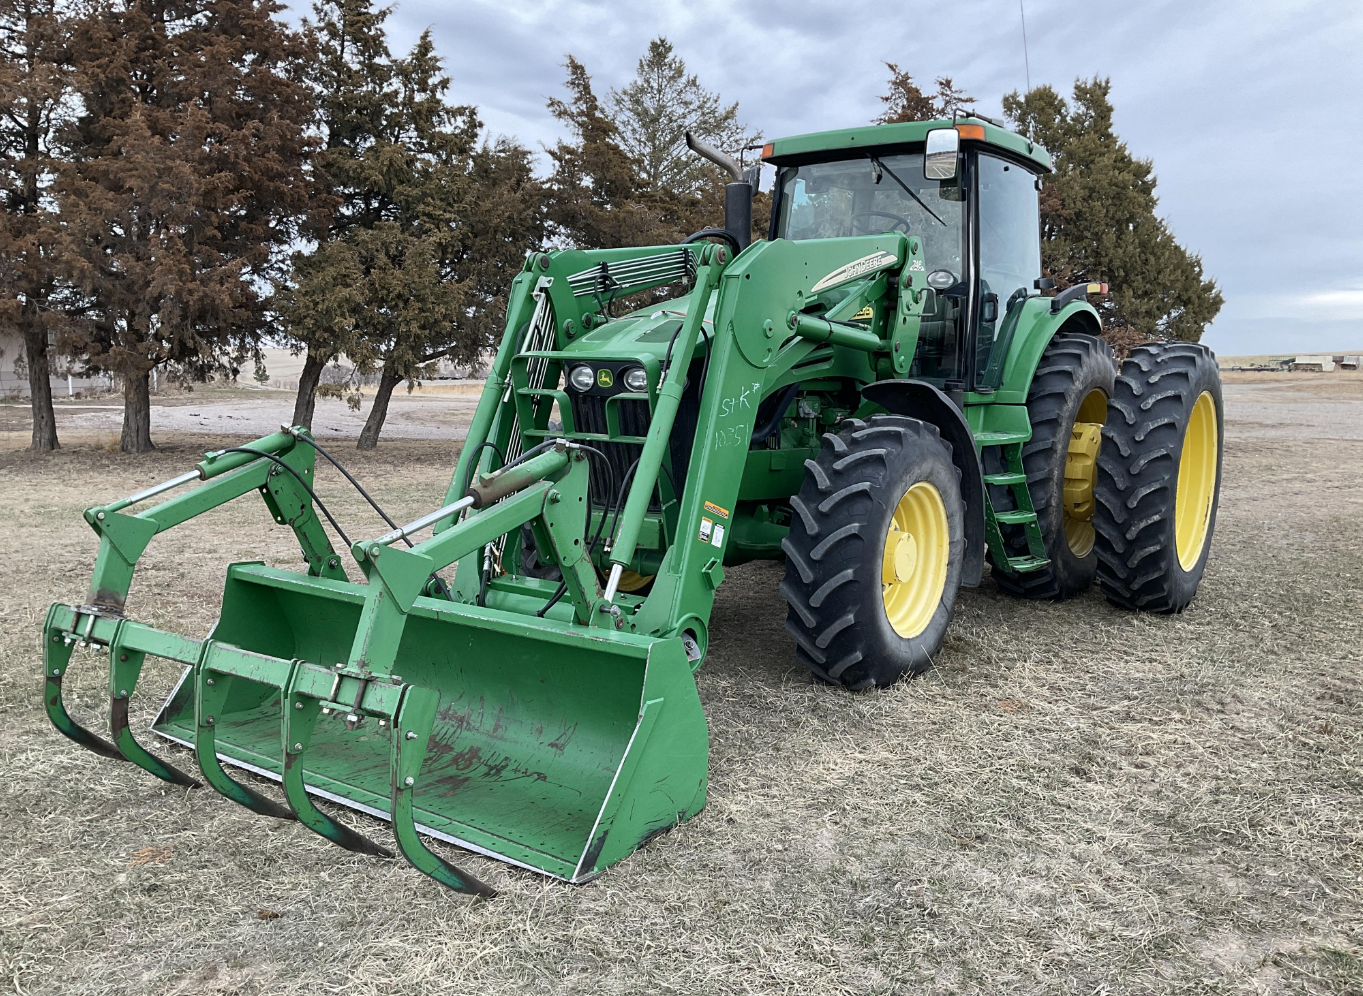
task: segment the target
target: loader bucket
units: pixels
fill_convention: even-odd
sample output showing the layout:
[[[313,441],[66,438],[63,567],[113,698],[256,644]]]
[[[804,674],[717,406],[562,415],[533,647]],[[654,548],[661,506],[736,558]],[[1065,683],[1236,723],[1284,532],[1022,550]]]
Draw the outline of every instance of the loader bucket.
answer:
[[[396,822],[399,848],[428,875],[417,852],[439,863],[403,832],[416,829],[484,854],[576,883],[591,878],[653,836],[696,814],[705,802],[709,735],[681,640],[651,638],[494,608],[419,597],[406,617],[393,674],[395,698],[417,721],[379,712],[329,708],[324,692],[309,700],[297,691],[348,658],[361,619],[366,587],[247,563],[229,567],[220,622],[153,725],[157,733],[185,745],[199,744],[200,766],[216,789],[252,807],[257,793],[240,794],[229,777],[217,780],[215,758],[284,781],[291,806],[303,823],[345,845],[365,849],[321,812],[294,802],[302,790]],[[434,712],[423,758],[407,743],[394,744],[395,726],[409,735]],[[206,676],[231,671],[213,653],[249,658],[250,666],[208,689]],[[308,732],[300,738],[288,731],[296,715],[308,717]],[[212,738],[204,742],[204,709],[212,712]]]

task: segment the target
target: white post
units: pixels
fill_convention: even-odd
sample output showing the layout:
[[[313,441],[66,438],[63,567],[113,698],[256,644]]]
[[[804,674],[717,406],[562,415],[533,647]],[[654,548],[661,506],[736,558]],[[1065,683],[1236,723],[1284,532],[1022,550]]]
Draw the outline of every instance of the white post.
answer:
[[[72,397],[74,392],[73,391],[73,387],[72,376],[69,372],[67,376],[68,393],[68,397]]]

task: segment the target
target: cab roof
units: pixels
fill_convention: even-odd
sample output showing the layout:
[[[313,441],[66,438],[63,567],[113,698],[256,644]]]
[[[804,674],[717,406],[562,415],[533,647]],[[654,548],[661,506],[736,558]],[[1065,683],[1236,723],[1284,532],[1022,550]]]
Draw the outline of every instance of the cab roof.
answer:
[[[1053,168],[1051,157],[1047,150],[1029,139],[984,120],[972,117],[861,126],[845,129],[811,133],[776,139],[762,150],[762,160],[777,165],[797,165],[823,158],[822,153],[841,151],[860,152],[925,142],[927,133],[933,129],[954,127],[961,132],[962,141],[972,141],[995,147],[1035,164],[1042,172],[1050,172]]]

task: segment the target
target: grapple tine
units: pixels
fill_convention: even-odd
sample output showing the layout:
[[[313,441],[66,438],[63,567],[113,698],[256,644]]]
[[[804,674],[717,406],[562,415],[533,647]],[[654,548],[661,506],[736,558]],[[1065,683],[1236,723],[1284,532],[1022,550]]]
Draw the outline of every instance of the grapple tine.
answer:
[[[308,746],[321,704],[317,698],[296,692],[294,685],[300,664],[296,660],[285,685],[281,703],[284,758],[282,777],[285,794],[291,809],[301,823],[320,835],[350,851],[388,858],[395,856],[391,851],[323,813],[313,802],[307,791],[304,779],[303,756]]]
[[[205,640],[200,659],[193,672],[196,685],[196,697],[195,750],[199,768],[210,785],[222,795],[259,814],[280,819],[295,819],[294,813],[287,807],[230,778],[225,772],[217,756],[216,745],[216,721],[230,692],[232,677],[211,670],[207,663],[212,651],[213,641]]]
[[[114,743],[122,757],[165,781],[191,788],[201,787],[202,783],[171,764],[148,752],[133,736],[129,723],[129,701],[145,659],[145,653],[126,649],[121,643],[122,622],[109,646],[110,668],[110,728]]]
[[[133,763],[168,782],[190,788],[202,787],[202,783],[173,765],[148,752],[134,737],[129,726],[128,697],[114,697],[111,701],[111,730],[117,749],[124,759]]]
[[[405,685],[393,723],[392,790],[391,820],[399,850],[417,870],[455,891],[485,898],[496,897],[496,890],[432,852],[421,841],[416,830],[413,815],[413,793],[431,734],[439,697],[435,691],[421,686]]]
[[[54,616],[65,606],[52,605],[44,629],[44,672],[45,678],[44,705],[48,718],[57,730],[71,740],[104,757],[120,761],[127,760],[115,745],[75,722],[66,709],[62,695],[62,680],[68,668],[73,651],[73,635],[55,624]]]

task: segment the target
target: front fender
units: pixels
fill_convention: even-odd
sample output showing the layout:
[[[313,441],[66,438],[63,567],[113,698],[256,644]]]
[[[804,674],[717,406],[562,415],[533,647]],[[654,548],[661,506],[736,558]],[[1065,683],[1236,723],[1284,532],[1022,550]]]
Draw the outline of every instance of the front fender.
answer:
[[[954,405],[940,389],[923,381],[894,379],[878,381],[862,388],[862,397],[891,413],[917,419],[937,427],[944,441],[950,443],[953,462],[959,471],[962,496],[965,506],[965,529],[966,551],[961,583],[968,587],[978,586],[983,574],[985,551],[985,495],[981,464],[971,431],[962,411]]]

